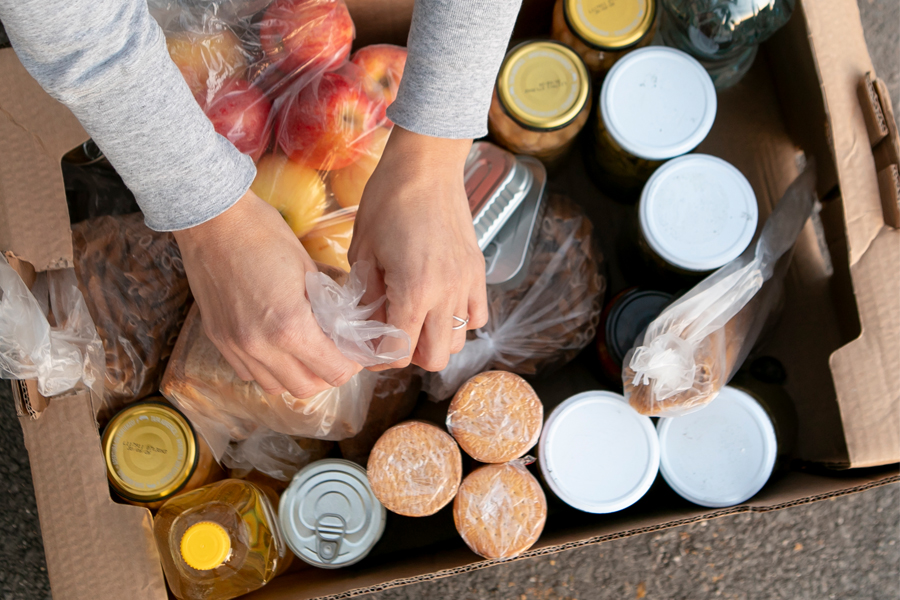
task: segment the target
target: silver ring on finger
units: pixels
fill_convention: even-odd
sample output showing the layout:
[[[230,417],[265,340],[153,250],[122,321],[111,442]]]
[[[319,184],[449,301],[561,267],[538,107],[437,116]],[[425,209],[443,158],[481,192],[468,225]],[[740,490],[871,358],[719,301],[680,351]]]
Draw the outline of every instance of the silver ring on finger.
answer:
[[[452,326],[452,330],[459,330],[467,327],[469,321],[468,317],[464,319],[457,316],[453,315],[453,320],[459,324]]]

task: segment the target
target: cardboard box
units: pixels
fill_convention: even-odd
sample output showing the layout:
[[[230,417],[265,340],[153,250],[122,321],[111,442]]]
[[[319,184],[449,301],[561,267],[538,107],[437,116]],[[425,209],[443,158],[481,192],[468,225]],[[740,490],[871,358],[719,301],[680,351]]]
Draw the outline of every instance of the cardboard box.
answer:
[[[625,512],[607,516],[561,511],[551,514],[542,540],[522,559],[739,512],[775,510],[899,481],[896,464],[900,459],[900,234],[897,134],[884,87],[874,79],[855,0],[799,1],[791,23],[766,44],[746,80],[720,96],[719,114],[712,132],[699,150],[729,159],[749,177],[765,217],[797,172],[799,150],[818,159],[821,210],[800,235],[787,283],[787,300],[781,324],[765,350],[785,363],[801,422],[799,448],[800,468],[772,481],[752,502],[715,512],[688,504],[661,488]],[[43,400],[32,382],[14,382],[15,397],[30,459],[52,590],[56,600],[88,598],[95,600],[164,600],[167,596],[147,510],[111,501],[89,398],[79,393]],[[22,274],[72,265],[71,235],[59,164],[61,155],[87,138],[71,113],[48,97],[26,73],[10,49],[0,50],[0,245]],[[495,562],[478,560],[455,536],[446,513],[415,522],[392,516],[385,539],[366,562],[338,571],[307,569],[287,574],[250,597],[260,600],[346,597],[490,566]],[[348,0],[359,31],[358,44],[405,40],[413,0]],[[554,182],[590,210],[601,240],[613,238],[618,208],[602,199],[586,179],[581,161],[575,157]],[[549,27],[551,0],[525,0],[516,37],[545,33]],[[576,363],[546,387],[561,397],[599,384]],[[620,276],[611,265],[611,282]]]

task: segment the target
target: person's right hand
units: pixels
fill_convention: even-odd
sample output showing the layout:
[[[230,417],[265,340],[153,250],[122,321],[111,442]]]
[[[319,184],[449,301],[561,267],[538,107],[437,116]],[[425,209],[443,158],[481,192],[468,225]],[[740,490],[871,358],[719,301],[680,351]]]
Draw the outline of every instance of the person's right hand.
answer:
[[[298,398],[307,398],[330,387],[345,384],[362,367],[343,356],[318,325],[306,296],[305,275],[307,271],[317,271],[316,266],[278,211],[249,190],[234,206],[212,220],[195,227],[175,232],[192,292],[201,312],[205,332],[240,377],[246,381],[255,380],[267,393],[278,394],[286,391]]]

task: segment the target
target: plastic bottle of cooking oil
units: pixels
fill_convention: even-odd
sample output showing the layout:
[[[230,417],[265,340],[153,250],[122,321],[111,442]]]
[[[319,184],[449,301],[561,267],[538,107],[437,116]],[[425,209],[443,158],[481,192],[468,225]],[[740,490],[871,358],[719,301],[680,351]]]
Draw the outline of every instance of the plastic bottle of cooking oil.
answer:
[[[170,499],[159,510],[154,520],[154,530],[166,578],[173,594],[180,600],[228,600],[260,588],[285,569],[292,557],[277,527],[277,495],[272,491],[245,481],[227,479]]]

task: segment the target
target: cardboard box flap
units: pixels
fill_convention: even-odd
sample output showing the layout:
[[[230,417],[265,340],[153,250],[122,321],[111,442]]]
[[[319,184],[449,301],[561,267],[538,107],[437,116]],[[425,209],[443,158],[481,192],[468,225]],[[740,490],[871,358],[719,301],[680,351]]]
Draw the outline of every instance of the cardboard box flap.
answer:
[[[152,518],[148,509],[114,503],[111,499],[99,438],[88,394],[54,397],[40,419],[20,418],[30,462],[50,582],[55,600],[98,598],[138,600],[167,600],[167,595],[158,554],[152,532]]]
[[[11,48],[0,49],[0,139],[5,146],[0,164],[0,248],[30,263],[39,271],[72,266],[72,248],[69,218],[65,197],[60,161],[63,154],[87,139],[87,135],[69,110],[45,93],[23,67]]]
[[[874,78],[873,73],[867,73],[859,85],[860,101],[864,114],[875,161],[885,223],[896,229],[900,227],[900,139],[887,88],[882,80]]]

